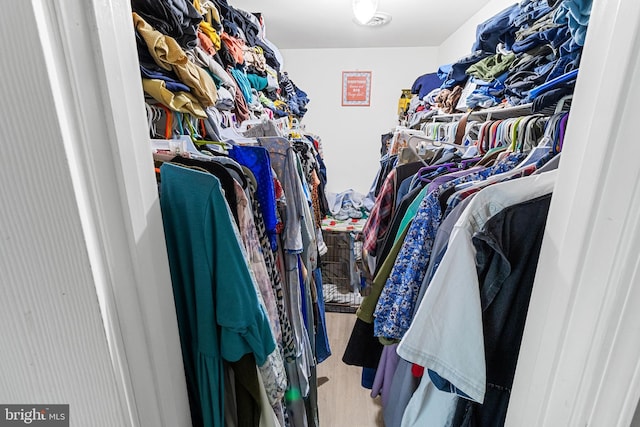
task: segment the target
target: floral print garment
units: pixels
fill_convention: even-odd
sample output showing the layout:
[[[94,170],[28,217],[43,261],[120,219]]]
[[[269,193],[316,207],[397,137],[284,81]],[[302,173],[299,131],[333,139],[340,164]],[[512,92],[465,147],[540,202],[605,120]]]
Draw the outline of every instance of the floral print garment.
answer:
[[[374,332],[375,336],[394,341],[399,340],[404,336],[410,325],[417,298],[431,255],[434,240],[441,221],[442,215],[439,197],[444,191],[456,185],[474,180],[484,180],[490,176],[508,171],[514,168],[525,156],[521,153],[513,153],[499,163],[494,166],[448,182],[437,188],[424,198],[410,227],[402,247],[378,301],[374,315]]]

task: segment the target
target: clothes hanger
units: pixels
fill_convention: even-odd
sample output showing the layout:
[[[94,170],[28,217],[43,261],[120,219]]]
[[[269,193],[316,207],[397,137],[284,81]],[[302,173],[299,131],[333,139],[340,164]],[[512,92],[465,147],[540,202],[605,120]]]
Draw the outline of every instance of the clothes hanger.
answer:
[[[157,114],[155,110],[149,104],[145,103],[145,107],[147,118],[149,133],[150,136],[151,134],[152,139],[156,137],[158,135],[156,127],[157,118]]]
[[[485,121],[481,129],[481,130],[478,142],[478,148],[480,154],[485,154],[490,149],[489,144],[490,138],[489,138],[492,121]]]
[[[500,146],[506,146],[509,150],[511,146],[511,130],[515,120],[513,117],[508,119],[504,120],[497,138],[497,144]]]
[[[201,138],[197,131],[197,126],[193,125],[191,116],[187,116],[185,119],[189,131],[188,135],[194,147],[187,147],[189,148],[195,148],[201,155],[207,155],[198,150],[198,146],[202,147],[206,146],[210,150],[218,154],[228,154],[227,150],[231,147],[229,144],[219,141],[205,140]]]
[[[174,120],[177,124],[179,132],[178,133],[177,139],[183,143],[182,147],[184,151],[182,153],[186,154],[190,157],[204,159],[208,158],[209,156],[201,152],[196,146],[194,142],[196,140],[192,133],[186,133],[184,128],[183,119],[184,121],[183,114],[184,113],[176,112],[174,114],[177,120]],[[187,117],[187,125],[193,133],[193,129],[189,119]]]
[[[523,116],[525,117],[520,117],[515,120],[511,129],[511,145],[509,149],[510,152],[515,152],[517,148],[517,144],[519,131],[520,127],[520,123],[528,117],[529,116]]]
[[[232,144],[251,143],[255,143],[255,139],[245,137],[245,136],[238,133],[233,126],[230,126],[225,128],[221,128],[220,133],[222,138],[222,142],[228,142]]]
[[[441,148],[443,145],[452,146],[462,151],[467,147],[445,141],[435,141],[425,136],[415,135],[411,135],[407,141],[407,145],[414,153],[420,160],[421,163],[426,167],[430,167],[422,158],[420,155],[415,149],[410,142],[414,139],[419,139],[428,143],[435,148]]]
[[[489,148],[490,150],[499,147],[497,139],[498,138],[499,130],[501,127],[504,121],[502,120],[496,120],[494,122],[490,128]]]
[[[466,169],[470,166],[472,166],[478,163],[482,158],[482,157],[478,156],[480,157],[476,157],[464,159],[459,162],[459,164],[462,169]]]
[[[467,147],[462,145],[456,144],[452,142],[446,141],[441,141],[432,139],[425,136],[417,135],[411,135],[407,141],[408,142],[415,138],[420,139],[429,143],[431,143],[432,146],[436,148],[441,148],[442,145],[445,145],[457,148],[462,151],[464,151]]]
[[[477,146],[481,128],[483,123],[481,122],[474,121],[466,123],[465,132],[462,139],[462,145],[466,147],[465,151],[461,157],[465,159],[475,158],[478,154],[478,146]],[[453,129],[454,139],[457,132],[457,125]]]
[[[552,150],[555,155],[561,152],[564,140],[564,136],[566,131],[566,126],[568,119],[568,113],[561,114],[558,122],[555,135],[556,135],[554,141],[552,145]]]
[[[453,162],[446,163],[439,165],[435,165],[423,167],[419,169],[416,173],[417,178],[424,182],[428,182],[430,180],[422,175],[425,173],[430,172],[438,170],[442,168],[446,169],[446,173],[457,171],[458,169],[457,164]]]
[[[544,134],[537,145],[530,150],[526,158],[521,163],[517,165],[515,169],[519,169],[528,165],[534,163],[553,150],[553,147],[557,137],[557,133],[559,129],[559,125],[564,115],[552,115],[546,122]],[[530,122],[531,126],[533,126],[537,123]],[[538,119],[545,119],[542,117],[538,117]]]
[[[165,120],[165,132],[164,139],[156,138],[151,139],[152,153],[176,155],[184,155],[188,153],[194,155],[198,155],[200,154],[196,148],[187,143],[187,139],[184,134],[173,138],[173,126],[177,124],[178,120],[174,120],[174,112],[167,107],[161,104],[154,104],[156,105],[149,106],[156,120],[158,122],[164,113]],[[180,113],[175,112],[175,115],[179,115]]]
[[[241,132],[247,131],[249,129],[255,126],[256,125],[263,125],[267,123],[268,119],[265,117],[258,119],[248,119],[243,121],[240,125],[238,129]]]

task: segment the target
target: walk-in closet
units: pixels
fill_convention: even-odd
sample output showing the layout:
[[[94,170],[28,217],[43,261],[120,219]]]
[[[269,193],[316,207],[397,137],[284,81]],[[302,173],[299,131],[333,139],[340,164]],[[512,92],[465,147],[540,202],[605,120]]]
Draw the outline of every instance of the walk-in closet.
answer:
[[[0,169],[0,302],[0,426],[147,427],[304,427],[639,426],[640,294],[640,148],[636,142],[636,101],[640,95],[640,3],[634,0],[455,0],[437,3],[414,0],[350,0],[339,2],[228,0],[9,0],[0,18],[0,45],[4,53],[2,124],[5,151]]]

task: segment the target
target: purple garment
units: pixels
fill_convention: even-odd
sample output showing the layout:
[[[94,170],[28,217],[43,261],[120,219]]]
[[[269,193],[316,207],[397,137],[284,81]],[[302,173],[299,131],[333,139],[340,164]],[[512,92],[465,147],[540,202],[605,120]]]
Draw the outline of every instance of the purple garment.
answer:
[[[567,114],[561,119],[560,126],[559,134],[557,140],[557,141],[554,145],[554,152],[557,153],[561,152],[564,140],[568,118],[568,114]]]
[[[398,344],[396,343],[384,347],[376,373],[371,393],[371,397],[374,398],[380,395],[381,397],[383,408],[387,405],[389,399],[393,378],[400,359],[396,351]]]
[[[462,170],[444,175],[439,176],[429,183],[429,188],[428,186],[427,195],[433,191],[441,185],[445,183],[454,179],[468,175],[479,171],[484,168],[480,166],[476,166],[471,168]]]

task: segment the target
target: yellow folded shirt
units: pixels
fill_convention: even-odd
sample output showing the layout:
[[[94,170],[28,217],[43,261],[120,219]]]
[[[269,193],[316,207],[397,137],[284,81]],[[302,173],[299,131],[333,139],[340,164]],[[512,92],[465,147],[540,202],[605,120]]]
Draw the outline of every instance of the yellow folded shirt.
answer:
[[[152,56],[157,64],[161,67],[167,70],[173,70],[181,82],[191,88],[193,96],[205,107],[214,105],[217,100],[217,90],[214,81],[206,71],[191,62],[178,44],[175,39],[165,35],[154,29],[136,13],[134,11],[133,16],[135,28],[144,40]]]
[[[142,81],[144,92],[151,96],[157,101],[165,105],[172,110],[183,113],[187,113],[199,118],[208,118],[203,108],[195,98],[190,93],[181,91],[175,93],[168,90],[164,81],[157,79],[149,79],[143,78]]]
[[[216,52],[220,50],[221,46],[221,39],[219,35],[215,29],[207,22],[203,21],[199,24],[199,28],[211,39],[214,48]]]

